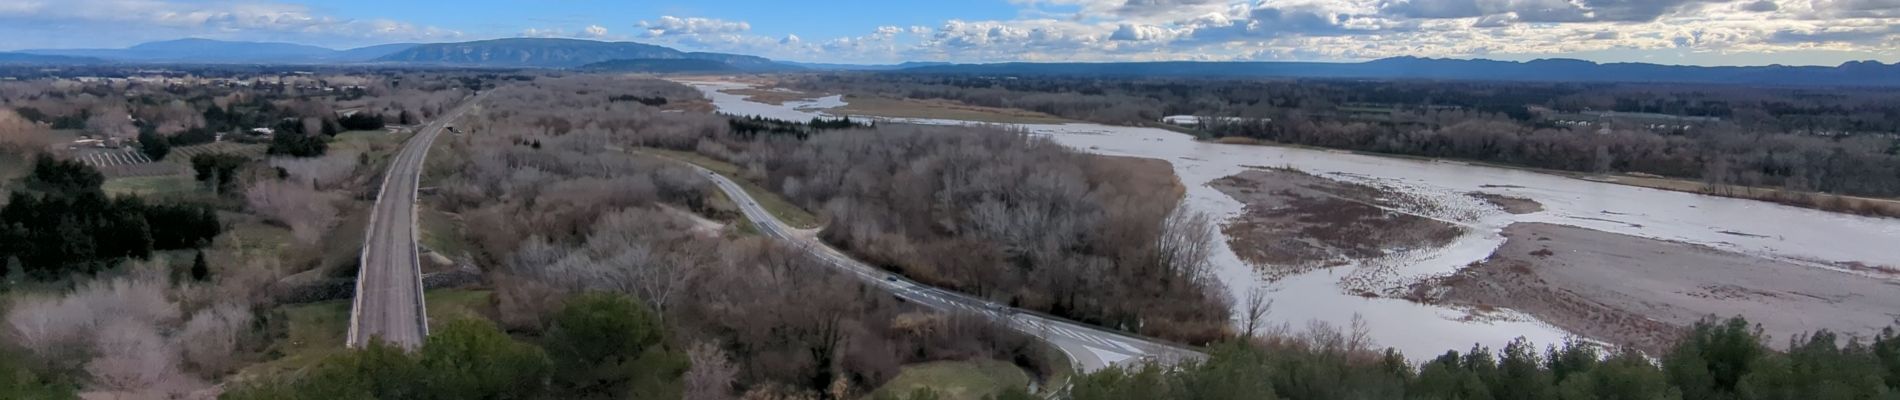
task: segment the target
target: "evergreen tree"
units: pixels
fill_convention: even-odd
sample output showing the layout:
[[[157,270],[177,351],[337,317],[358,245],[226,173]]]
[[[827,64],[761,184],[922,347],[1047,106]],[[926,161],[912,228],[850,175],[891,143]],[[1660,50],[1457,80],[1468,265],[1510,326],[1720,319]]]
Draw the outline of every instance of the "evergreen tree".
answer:
[[[152,131],[148,129],[142,129],[137,138],[139,143],[141,152],[154,161],[162,161],[171,151],[171,143],[166,139],[158,136]]]
[[[201,250],[196,252],[190,272],[193,280],[203,282],[208,280],[210,273],[203,251]]]
[[[5,282],[8,287],[17,285],[24,281],[25,277],[25,268],[18,256],[10,255],[6,257],[5,268]]]
[[[678,379],[688,366],[683,353],[668,348],[663,326],[652,312],[629,296],[597,293],[574,297],[556,314],[544,340],[544,347],[553,361],[555,390],[565,394],[566,398],[615,398],[628,393],[644,393],[643,398],[676,398],[680,396]]]

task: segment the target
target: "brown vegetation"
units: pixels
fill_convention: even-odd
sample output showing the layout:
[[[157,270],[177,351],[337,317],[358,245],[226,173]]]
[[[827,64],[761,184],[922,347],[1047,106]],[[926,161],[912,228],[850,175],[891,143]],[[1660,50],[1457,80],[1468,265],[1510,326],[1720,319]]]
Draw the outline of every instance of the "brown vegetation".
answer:
[[[1456,225],[1399,211],[1404,208],[1390,202],[1395,198],[1374,187],[1328,179],[1289,169],[1255,169],[1213,181],[1209,184],[1245,204],[1245,213],[1224,227],[1232,248],[1242,259],[1261,269],[1269,279],[1275,280],[1302,273],[1344,265],[1351,260],[1376,258],[1398,250],[1438,247],[1447,244],[1464,231]]]
[[[973,106],[1013,108],[1102,123],[1140,125],[1174,114],[1237,117],[1233,122],[1205,125],[1199,130],[1217,137],[1404,155],[1465,159],[1584,173],[1623,172],[1646,173],[1708,183],[1873,197],[1900,197],[1900,139],[1890,134],[1900,129],[1900,99],[1890,90],[1839,88],[1820,89],[1690,85],[1379,81],[1124,79],[1041,77],[1034,79],[918,74],[835,74],[786,78],[780,84],[797,89],[923,100],[941,99]],[[1584,112],[1617,110],[1627,117],[1591,117]],[[1799,201],[1800,206],[1826,206],[1816,201]]]
[[[1180,191],[1175,179],[1163,165],[1093,157],[1021,133],[987,128],[888,126],[821,134],[804,141],[763,141],[740,147],[733,159],[766,185],[806,208],[821,210],[830,222],[821,233],[822,239],[872,262],[926,283],[1103,326],[1194,343],[1216,340],[1226,335],[1227,301],[1208,271],[1206,242],[1212,236],[1203,218],[1177,213]]]
[[[694,231],[699,224],[666,209],[676,207],[714,216],[731,212],[714,208],[711,183],[676,163],[623,150],[642,146],[683,149],[721,138],[727,125],[716,116],[669,113],[635,103],[578,100],[564,94],[579,90],[648,96],[698,95],[678,85],[653,80],[593,76],[551,79],[496,90],[486,103],[490,111],[462,125],[472,134],[445,138],[448,156],[430,160],[444,165],[438,193],[427,200],[463,216],[497,293],[499,318],[508,327],[529,334],[543,325],[565,297],[592,290],[631,294],[661,314],[673,335],[694,342],[689,357],[703,363],[688,371],[685,392],[693,398],[729,398],[738,393],[816,394],[822,392],[863,393],[895,375],[898,366],[911,362],[982,357],[1036,364],[1031,339],[980,319],[951,318],[924,332],[896,328],[898,316],[916,309],[840,273],[799,249],[760,237],[708,238]]]

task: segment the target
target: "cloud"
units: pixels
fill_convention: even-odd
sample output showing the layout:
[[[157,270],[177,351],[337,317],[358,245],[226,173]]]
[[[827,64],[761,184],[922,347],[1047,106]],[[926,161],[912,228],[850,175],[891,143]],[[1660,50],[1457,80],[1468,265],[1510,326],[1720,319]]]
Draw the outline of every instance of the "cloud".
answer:
[[[1166,28],[1155,26],[1128,24],[1121,24],[1120,27],[1109,36],[1109,40],[1122,41],[1148,41],[1172,39],[1175,33]]]
[[[1510,14],[1523,22],[1556,23],[1605,21],[1614,22],[1651,22],[1660,17],[1706,3],[1720,3],[1728,0],[1389,0],[1379,10],[1386,15],[1408,18],[1470,18]],[[1852,1],[1885,1],[1881,0],[1847,0]]]
[[[173,33],[193,36],[241,39],[289,39],[310,42],[349,42],[403,40],[442,40],[462,37],[461,32],[433,27],[420,26],[388,19],[351,19],[321,14],[302,5],[267,0],[206,2],[169,0],[7,0],[0,7],[0,24],[18,27],[26,25],[71,28],[75,25],[107,27],[124,35],[142,36],[155,32]]]
[[[1760,0],[1747,3],[1740,8],[1744,11],[1755,12],[1770,12],[1777,11],[1781,8],[1778,4],[1771,0]]]
[[[590,25],[583,29],[583,37],[598,38],[607,37],[609,33],[608,29],[599,25]]]
[[[637,25],[647,30],[648,36],[654,37],[684,35],[732,34],[749,31],[751,27],[749,23],[742,21],[730,21],[718,19],[690,17],[682,18],[671,16],[663,16],[659,19],[651,21],[640,21]]]

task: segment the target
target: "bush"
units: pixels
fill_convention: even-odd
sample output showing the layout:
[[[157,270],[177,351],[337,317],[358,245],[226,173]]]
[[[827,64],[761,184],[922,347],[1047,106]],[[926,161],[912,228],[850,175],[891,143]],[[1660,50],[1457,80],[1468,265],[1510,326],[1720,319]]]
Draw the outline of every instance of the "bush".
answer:
[[[643,398],[680,398],[679,379],[687,367],[684,355],[668,347],[663,327],[656,316],[632,298],[620,295],[594,293],[574,297],[556,314],[544,340],[544,346],[555,363],[555,389],[567,398],[619,398],[631,393],[641,393]]]
[[[381,117],[372,113],[366,112],[358,112],[351,115],[343,117],[338,119],[338,124],[345,130],[356,131],[379,130],[385,128],[385,123]]]
[[[323,155],[327,150],[327,142],[323,137],[289,132],[279,132],[273,136],[267,149],[267,154],[274,155],[283,155],[295,157],[314,157]]]
[[[510,338],[483,320],[457,320],[434,332],[416,354],[376,341],[362,349],[349,351],[322,360],[307,373],[300,376],[294,373],[255,380],[224,394],[221,398],[226,400],[369,399],[543,399],[550,377],[550,362],[542,350]]]
[[[148,131],[141,131],[137,138],[139,143],[141,152],[154,161],[162,161],[171,151],[171,143],[166,139],[159,137],[155,133]]]
[[[1743,319],[1699,322],[1685,338],[1662,358],[1660,366],[1635,351],[1621,351],[1605,358],[1593,344],[1571,342],[1539,354],[1531,344],[1520,339],[1497,353],[1478,347],[1467,353],[1448,352],[1415,369],[1394,352],[1338,351],[1305,345],[1267,347],[1231,343],[1214,347],[1209,359],[1172,368],[1144,365],[1115,367],[1076,378],[1073,399],[1331,399],[1335,398],[1500,399],[1782,399],[1889,398],[1900,389],[1900,343],[1890,328],[1867,345],[1854,339],[1843,345],[1834,334],[1824,331],[1792,340],[1787,352],[1776,352],[1761,343],[1762,336]]]
[[[235,154],[219,153],[206,153],[196,155],[191,158],[191,164],[194,171],[194,178],[220,193],[227,193],[234,189],[238,180],[238,170],[251,160],[247,157]]]

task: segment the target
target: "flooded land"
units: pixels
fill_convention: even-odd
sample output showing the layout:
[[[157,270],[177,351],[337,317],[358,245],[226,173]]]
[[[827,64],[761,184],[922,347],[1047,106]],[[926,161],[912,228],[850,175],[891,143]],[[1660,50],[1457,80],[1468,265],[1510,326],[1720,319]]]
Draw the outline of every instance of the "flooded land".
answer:
[[[1701,246],[1543,223],[1514,224],[1504,231],[1507,241],[1490,257],[1454,274],[1414,285],[1413,300],[1481,309],[1508,308],[1522,311],[1574,333],[1615,344],[1631,345],[1647,351],[1660,351],[1696,321],[1712,316],[1746,315],[1776,342],[1819,329],[1848,333],[1876,332],[1900,321],[1900,282],[1810,267]]]
[[[1709,315],[1749,317],[1781,341],[1791,332],[1831,329],[1846,336],[1868,337],[1900,317],[1899,254],[1890,248],[1900,241],[1900,219],[1855,216],[1761,202],[1608,183],[1509,168],[1287,147],[1210,143],[1164,129],[1071,123],[1014,125],[1087,153],[1167,160],[1186,191],[1183,205],[1219,220],[1221,240],[1214,244],[1214,271],[1237,300],[1259,292],[1274,303],[1269,320],[1301,327],[1315,321],[1343,327],[1359,319],[1377,343],[1417,357],[1480,344],[1496,348],[1518,337],[1549,345],[1577,336],[1651,349],[1670,331]],[[720,91],[750,87],[743,83],[694,83],[726,113],[801,120],[837,111],[844,99],[825,98],[772,106]],[[976,124],[980,121],[933,118],[888,118],[887,123]]]

